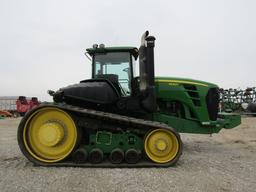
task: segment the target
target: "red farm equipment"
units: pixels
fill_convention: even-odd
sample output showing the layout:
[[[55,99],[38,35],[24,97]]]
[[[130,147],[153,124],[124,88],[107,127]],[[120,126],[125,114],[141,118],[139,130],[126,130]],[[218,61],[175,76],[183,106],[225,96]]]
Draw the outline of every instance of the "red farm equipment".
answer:
[[[0,109],[2,116],[6,117],[13,116],[15,117],[20,116],[24,116],[26,112],[27,112],[31,109],[39,105],[40,103],[37,98],[37,97],[28,98],[28,99],[24,96],[17,96],[19,97],[14,96],[10,96],[6,97],[0,97]]]
[[[37,97],[32,97],[30,101],[29,100],[30,109],[31,109],[39,105],[41,103],[39,102]]]

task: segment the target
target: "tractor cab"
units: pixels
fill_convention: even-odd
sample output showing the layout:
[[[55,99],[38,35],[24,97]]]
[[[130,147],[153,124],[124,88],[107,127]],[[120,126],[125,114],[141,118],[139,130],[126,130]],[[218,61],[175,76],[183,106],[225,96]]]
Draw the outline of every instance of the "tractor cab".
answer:
[[[106,79],[110,81],[115,87],[122,97],[130,96],[133,91],[132,88],[132,82],[136,74],[136,61],[138,57],[138,49],[135,47],[105,47],[102,43],[99,47],[96,43],[93,48],[87,49],[87,53],[92,57],[92,79]]]
[[[74,105],[103,110],[112,112],[113,110],[124,113],[134,113],[134,111],[153,112],[156,110],[156,103],[154,79],[154,42],[155,38],[152,36],[148,36],[148,31],[142,35],[141,44],[139,50],[135,47],[105,47],[103,44],[99,45],[94,45],[93,47],[86,50],[86,54],[90,55],[92,59],[92,79],[83,80],[79,83],[62,88],[55,92],[50,90],[49,94],[53,96],[54,101],[58,103],[63,102]],[[135,72],[136,70],[135,63],[139,56],[139,75],[137,76]],[[113,106],[117,106],[115,110]]]

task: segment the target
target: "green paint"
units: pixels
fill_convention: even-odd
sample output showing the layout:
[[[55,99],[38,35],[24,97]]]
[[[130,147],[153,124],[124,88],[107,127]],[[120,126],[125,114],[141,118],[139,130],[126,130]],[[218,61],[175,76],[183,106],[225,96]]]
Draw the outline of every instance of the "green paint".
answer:
[[[182,104],[185,109],[185,119],[190,120],[188,119],[196,120],[200,122],[206,122],[210,121],[208,114],[206,101],[205,99],[208,92],[209,88],[213,88],[217,87],[216,85],[209,83],[206,82],[189,79],[175,78],[163,78],[157,77],[156,80],[156,91],[157,99],[160,99],[165,102],[178,101]],[[191,85],[197,90],[190,89],[189,90],[189,85]],[[189,112],[190,109],[194,115],[192,117]],[[188,95],[192,93],[194,93],[194,97],[190,95]],[[198,102],[198,106],[195,105],[194,102]],[[182,83],[177,83],[179,82],[184,82]],[[170,82],[167,81],[169,80]]]
[[[227,113],[228,114],[220,114],[218,119],[217,121],[201,122],[190,120],[184,119],[177,117],[172,116],[159,113],[155,113],[154,116],[154,120],[167,124],[171,127],[172,127],[177,131],[181,133],[188,133],[207,134],[218,133],[222,128],[229,129],[233,128],[241,124],[241,117],[240,115]]]
[[[203,126],[199,121],[195,121],[172,116],[159,113],[155,113],[157,114],[154,114],[154,119],[157,121],[162,122],[169,125],[169,126],[174,128],[177,131],[181,133],[192,133],[207,134],[216,133],[220,131],[221,127],[216,127],[215,125],[211,125]]]
[[[221,112],[223,113],[219,113],[220,122],[221,120],[223,123],[223,127],[226,129],[230,129],[235,127],[241,124],[241,116],[238,114],[231,113],[227,113]]]
[[[208,87],[219,87],[215,84],[203,81],[192,79],[187,78],[173,77],[155,77],[155,81],[160,83],[161,81],[164,82],[165,80],[165,83],[168,83],[168,81],[177,81],[178,84],[202,84],[207,86]],[[184,83],[178,83],[179,81],[182,82]]]
[[[99,148],[104,151],[102,152],[105,154],[109,154],[113,149],[118,148],[119,148],[125,151],[131,148],[142,150],[143,150],[143,139],[142,139],[136,135],[131,133],[113,133],[105,131],[99,131],[95,134],[91,134],[90,137],[89,144],[84,146],[87,150],[89,152],[94,148]]]

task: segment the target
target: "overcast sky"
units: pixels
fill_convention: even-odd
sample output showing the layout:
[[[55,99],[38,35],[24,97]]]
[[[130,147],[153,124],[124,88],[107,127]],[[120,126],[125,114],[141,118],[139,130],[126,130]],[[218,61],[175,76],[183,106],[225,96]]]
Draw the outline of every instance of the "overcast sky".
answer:
[[[103,43],[107,46],[120,46],[124,45],[139,46],[142,33],[147,30],[156,37],[155,60],[155,70],[157,76],[168,76],[192,78],[216,83],[221,87],[239,87],[256,86],[255,76],[256,68],[256,0],[214,0],[210,1],[202,0],[167,1],[156,0],[152,1],[146,0],[130,0],[126,1],[114,0],[101,1],[97,0],[76,0],[70,1],[58,0],[0,0],[0,96],[15,95],[38,96],[40,100],[48,100],[52,99],[45,93],[49,88],[54,90],[67,85],[76,83],[91,76],[91,68],[90,63],[84,55],[85,49],[96,43]]]

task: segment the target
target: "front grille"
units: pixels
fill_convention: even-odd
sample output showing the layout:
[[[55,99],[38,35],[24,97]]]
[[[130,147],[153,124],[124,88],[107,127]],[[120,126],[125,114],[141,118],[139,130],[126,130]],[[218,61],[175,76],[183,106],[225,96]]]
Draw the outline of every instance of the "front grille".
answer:
[[[210,88],[207,94],[206,98],[206,102],[209,116],[210,120],[215,121],[217,118],[218,113],[219,97],[219,93],[218,88]]]

